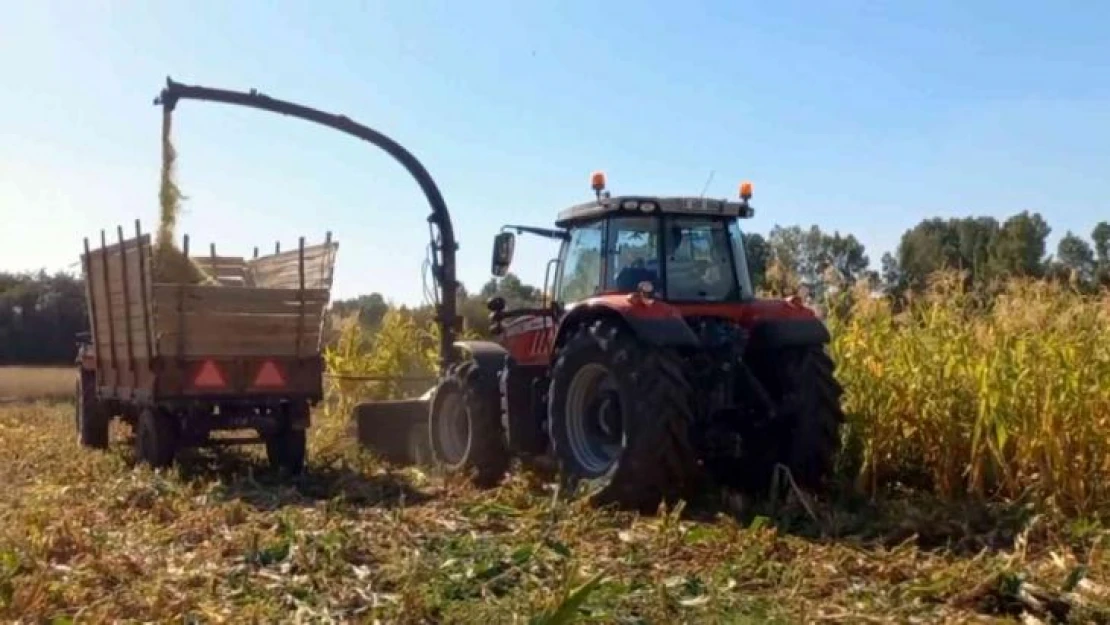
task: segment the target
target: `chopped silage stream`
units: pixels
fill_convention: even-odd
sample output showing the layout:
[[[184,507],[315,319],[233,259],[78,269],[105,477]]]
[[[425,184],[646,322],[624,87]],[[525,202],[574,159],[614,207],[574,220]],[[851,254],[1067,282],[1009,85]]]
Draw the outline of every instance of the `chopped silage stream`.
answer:
[[[1070,622],[1108,622],[1104,533],[1062,529],[1019,512],[972,506],[954,509],[905,498],[874,506],[859,502],[818,507],[819,524],[791,506],[772,519],[748,516],[742,521],[706,510],[651,518],[594,510],[556,496],[549,487],[517,474],[500,489],[482,492],[414,470],[395,470],[354,449],[341,420],[322,414],[312,435],[310,473],[295,483],[283,484],[267,470],[260,452],[247,448],[193,454],[176,470],[161,474],[134,467],[125,429],[113,429],[113,448],[105,454],[76,448],[71,405],[21,405],[0,407],[0,559],[0,619],[47,620],[71,616],[84,623],[114,620],[284,621],[318,617],[348,620],[379,618],[384,622],[507,622],[554,610],[569,592],[596,576],[597,582],[576,613],[580,620],[598,622],[703,622],[896,621],[1016,622],[1037,601],[1046,620],[1056,602],[1070,602]]]
[[[155,281],[167,283],[204,284],[214,285],[219,283],[206,275],[183,251],[175,246],[175,233],[184,197],[176,181],[176,170],[177,152],[172,140],[172,111],[164,108],[161,140],[162,156],[162,163],[159,192],[159,203],[160,207],[159,224],[155,242],[152,269]]]

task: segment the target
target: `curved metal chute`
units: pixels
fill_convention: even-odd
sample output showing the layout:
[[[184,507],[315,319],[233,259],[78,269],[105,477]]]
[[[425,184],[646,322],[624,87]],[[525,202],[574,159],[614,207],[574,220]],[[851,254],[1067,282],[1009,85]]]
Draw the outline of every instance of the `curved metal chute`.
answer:
[[[243,92],[177,83],[167,76],[167,84],[153,104],[163,106],[168,113],[172,113],[178,101],[184,99],[218,102],[254,108],[311,121],[351,135],[373,144],[385,151],[403,166],[417,182],[426,197],[431,209],[428,221],[435,230],[432,234],[432,275],[441,292],[441,298],[437,305],[437,321],[440,327],[440,366],[442,372],[453,360],[457,318],[456,293],[458,288],[455,257],[457,246],[449,213],[445,202],[433,179],[421,163],[400,144],[381,133],[358,123],[345,116],[333,114],[268,96],[253,90]]]

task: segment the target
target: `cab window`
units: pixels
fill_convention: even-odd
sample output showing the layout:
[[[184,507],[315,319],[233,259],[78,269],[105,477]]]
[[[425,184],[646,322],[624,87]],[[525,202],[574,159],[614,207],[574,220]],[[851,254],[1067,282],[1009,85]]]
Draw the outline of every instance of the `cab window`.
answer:
[[[607,246],[606,290],[621,292],[631,292],[636,290],[642,282],[650,282],[654,291],[661,294],[660,274],[658,258],[659,248],[658,225],[659,221],[656,217],[617,217],[611,220],[609,228],[609,242]]]
[[[600,291],[601,275],[602,246],[604,230],[604,221],[600,221],[575,228],[567,244],[564,261],[561,265],[558,298],[562,303],[571,303],[592,297]]]
[[[709,219],[694,217],[668,217],[665,221],[664,236],[667,298],[676,301],[723,301],[737,299],[739,295],[726,222],[720,219]]]

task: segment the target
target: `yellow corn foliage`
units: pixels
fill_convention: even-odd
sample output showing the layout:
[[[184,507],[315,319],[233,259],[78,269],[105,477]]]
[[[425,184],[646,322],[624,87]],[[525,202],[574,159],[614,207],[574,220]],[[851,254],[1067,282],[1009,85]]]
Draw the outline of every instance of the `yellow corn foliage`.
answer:
[[[336,342],[324,351],[325,365],[329,375],[327,382],[328,412],[339,416],[348,415],[355,404],[361,401],[412,397],[421,395],[433,386],[439,363],[439,328],[435,323],[419,324],[410,312],[392,306],[382,319],[379,329],[370,335],[360,323],[358,313],[336,320],[338,332]],[[471,332],[464,332],[461,338],[476,338]],[[365,377],[384,378],[379,380],[356,379]]]
[[[977,302],[957,274],[937,275],[926,294],[896,316],[887,300],[875,300],[855,291],[850,307],[837,307],[827,320],[833,335],[832,350],[845,391],[845,407],[849,417],[848,445],[861,451],[855,474],[860,486],[872,492],[896,479],[928,487],[945,497],[1029,497],[1068,513],[1086,513],[1110,508],[1110,295],[1084,296],[1059,283],[1012,280],[989,305]]]

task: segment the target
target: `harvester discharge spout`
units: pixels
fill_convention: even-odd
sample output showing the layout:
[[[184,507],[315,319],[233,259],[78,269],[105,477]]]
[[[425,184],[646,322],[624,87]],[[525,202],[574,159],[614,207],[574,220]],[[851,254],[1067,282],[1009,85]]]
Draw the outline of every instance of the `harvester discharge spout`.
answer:
[[[429,217],[431,242],[431,275],[438,289],[439,300],[436,304],[440,344],[440,374],[456,360],[454,346],[457,329],[457,300],[456,255],[457,245],[449,212],[441,193],[431,176],[420,161],[396,141],[343,115],[335,114],[265,95],[255,89],[240,91],[184,84],[167,77],[166,85],[152,103],[163,107],[167,118],[181,100],[196,100],[248,107],[314,122],[368,142],[385,151],[404,167],[415,180],[425,196],[431,210]],[[353,417],[356,422],[360,443],[395,461],[413,460],[410,442],[426,435],[428,399],[424,397],[393,402],[364,402],[355,407]]]

